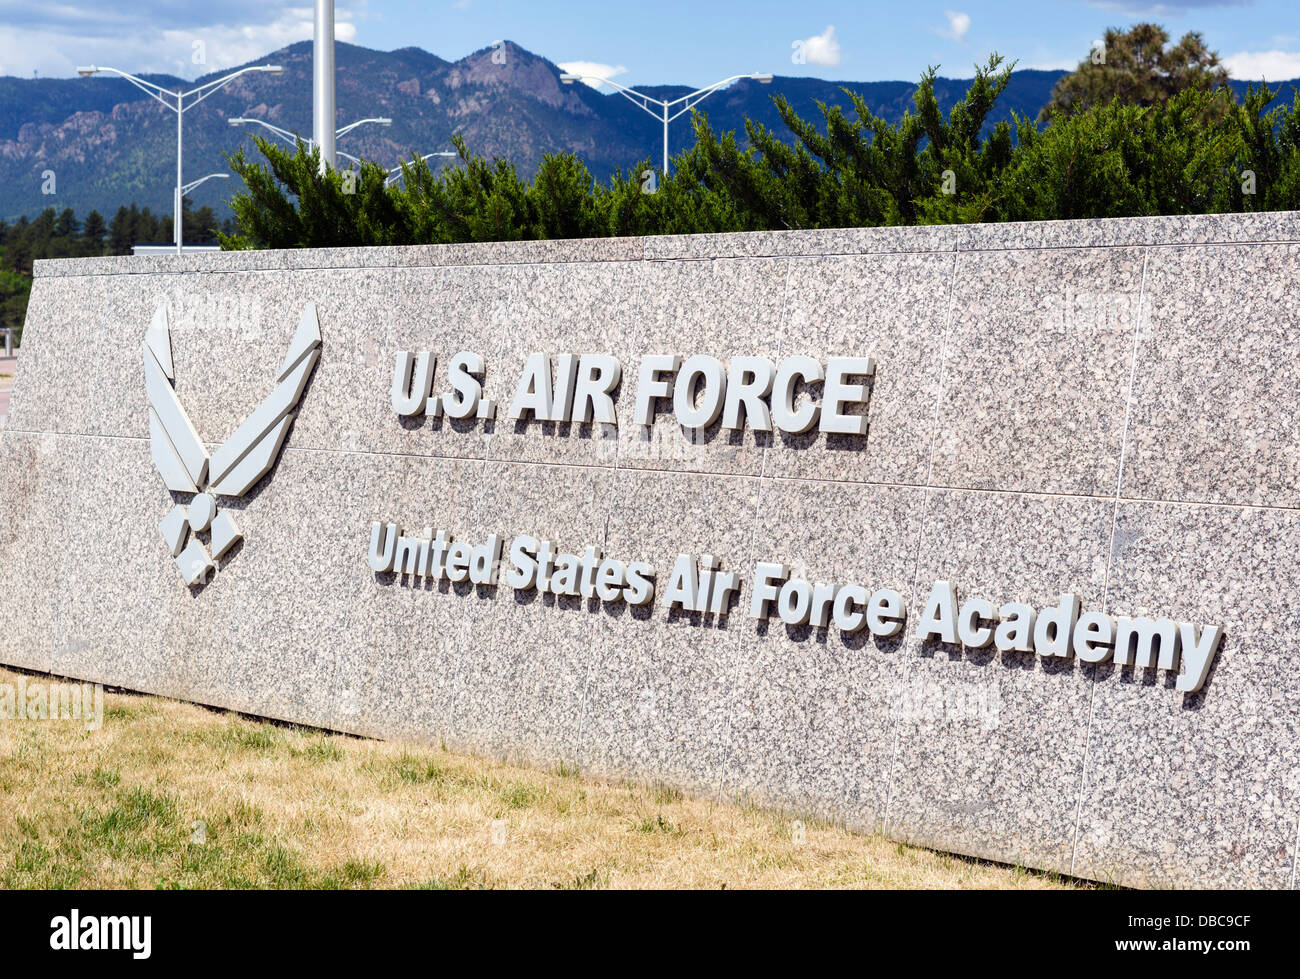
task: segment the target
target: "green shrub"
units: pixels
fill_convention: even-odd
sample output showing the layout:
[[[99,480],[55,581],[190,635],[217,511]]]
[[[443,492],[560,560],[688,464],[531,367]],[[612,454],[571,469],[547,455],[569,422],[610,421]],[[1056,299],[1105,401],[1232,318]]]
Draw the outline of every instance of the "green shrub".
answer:
[[[601,183],[571,154],[547,155],[531,180],[520,178],[512,163],[472,155],[461,137],[454,137],[460,164],[434,172],[420,159],[402,165],[403,180],[391,185],[377,164],[319,175],[317,155],[301,145],[292,153],[258,139],[266,164],[235,154],[230,163],[248,188],[232,200],[239,231],[221,239],[230,248],[478,242],[590,237],[1283,210],[1300,207],[1300,100],[1265,111],[1277,93],[1262,85],[1238,102],[1227,88],[1197,85],[1151,105],[1109,103],[1053,113],[1043,128],[1024,115],[990,125],[989,116],[1010,81],[1012,67],[993,54],[945,118],[935,92],[936,69],[926,70],[914,95],[915,109],[895,124],[874,115],[860,96],[846,89],[853,114],[819,102],[820,124],[805,120],[779,95],[774,101],[792,142],[762,125],[746,120],[744,145],[733,132],[716,134],[703,114],[693,115],[696,143],[677,157],[667,178],[644,162]]]

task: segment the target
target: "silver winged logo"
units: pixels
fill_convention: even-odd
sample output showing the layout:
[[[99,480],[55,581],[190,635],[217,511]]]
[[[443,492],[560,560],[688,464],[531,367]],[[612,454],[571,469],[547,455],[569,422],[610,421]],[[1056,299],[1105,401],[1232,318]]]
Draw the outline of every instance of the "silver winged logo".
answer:
[[[229,440],[209,455],[174,390],[174,372],[166,305],[158,306],[142,346],[149,415],[152,458],[169,491],[195,495],[188,506],[176,504],[158,527],[187,584],[204,583],[220,558],[243,536],[230,512],[217,507],[215,496],[240,498],[272,468],[295,415],[294,411],[319,357],[321,338],[315,305],[308,302],[270,394],[237,429]],[[211,554],[197,537],[187,542],[191,531],[197,534],[210,532]]]

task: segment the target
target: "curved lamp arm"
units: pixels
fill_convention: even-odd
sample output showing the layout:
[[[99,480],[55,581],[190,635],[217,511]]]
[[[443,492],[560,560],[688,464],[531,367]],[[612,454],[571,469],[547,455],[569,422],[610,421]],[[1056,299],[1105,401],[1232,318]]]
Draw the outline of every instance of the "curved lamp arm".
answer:
[[[560,76],[561,82],[565,84],[571,84],[576,81],[597,81],[609,86],[658,120],[663,121],[662,111],[671,103],[653,97],[629,87],[600,76],[566,73]],[[661,111],[655,111],[650,108],[650,103],[658,106]]]
[[[704,88],[700,89],[667,103],[669,108],[685,102],[684,106],[669,116],[669,121],[673,120],[692,109],[711,94],[737,80],[746,79],[756,80],[763,84],[770,84],[773,76],[769,73],[749,73],[731,76]]]
[[[372,123],[384,126],[391,126],[392,119],[387,117],[376,117],[362,119],[345,126],[337,130],[335,134],[336,139],[345,135],[360,126]]]
[[[314,145],[312,139],[303,140],[298,133],[276,126],[260,119],[248,117],[232,117],[227,121],[231,126],[240,126],[250,124],[259,125],[294,146],[301,140],[309,149]]]
[[[109,73],[123,78],[175,112],[177,107],[162,96],[166,95],[176,99],[180,97],[180,93],[168,89],[116,68],[91,65],[77,68],[78,74],[82,77],[88,77],[101,73]]]
[[[186,184],[180,188],[182,197],[205,182],[211,179],[229,179],[229,173],[212,173]]]
[[[187,92],[182,93],[183,98],[191,100],[184,105],[182,111],[186,111],[216,92],[232,81],[246,74],[256,72],[276,74],[283,74],[283,67],[276,65],[259,65],[244,68],[195,88]]]

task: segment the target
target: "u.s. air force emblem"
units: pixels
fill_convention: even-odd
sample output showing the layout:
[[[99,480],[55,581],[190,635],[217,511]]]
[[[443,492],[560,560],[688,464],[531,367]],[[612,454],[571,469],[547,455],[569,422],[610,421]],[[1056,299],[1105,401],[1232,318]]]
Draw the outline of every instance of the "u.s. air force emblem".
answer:
[[[159,306],[147,332],[142,351],[148,400],[152,458],[168,489],[174,494],[194,494],[188,505],[177,502],[158,527],[187,585],[204,584],[216,563],[243,536],[230,511],[219,509],[216,497],[241,498],[272,468],[294,418],[295,410],[319,357],[321,338],[315,305],[308,302],[271,392],[224,444],[209,454],[174,391],[174,375],[167,307]],[[198,535],[210,535],[207,548]]]

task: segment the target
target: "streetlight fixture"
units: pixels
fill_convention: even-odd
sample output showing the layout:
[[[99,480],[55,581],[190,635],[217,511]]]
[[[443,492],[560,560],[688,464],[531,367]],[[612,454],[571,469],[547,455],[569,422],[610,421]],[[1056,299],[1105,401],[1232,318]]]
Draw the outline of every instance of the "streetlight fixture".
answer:
[[[219,172],[221,173],[212,173],[198,179],[190,182],[176,189],[174,203],[175,213],[180,214],[183,203],[184,196],[188,194],[193,190],[210,179],[229,179],[230,173]]]
[[[309,151],[316,146],[314,138],[302,140],[298,133],[272,124],[260,119],[248,117],[233,117],[227,120],[230,126],[241,126],[249,124],[255,124],[261,126],[287,142],[290,146],[296,146],[297,142],[301,140]],[[359,120],[337,130],[334,135],[336,139],[341,137],[362,125],[371,123],[381,125],[386,127],[391,125],[393,119],[386,117],[373,117]],[[346,157],[349,155],[336,152],[336,155]]]
[[[418,160],[423,161],[434,157],[451,158],[456,158],[459,154],[454,151],[438,151],[421,155]],[[385,186],[391,185],[397,182],[402,176],[402,166],[400,163],[397,167],[393,168],[388,171],[389,176],[385,179]]]
[[[388,117],[372,117],[359,120],[336,130],[335,135],[336,139],[340,138],[355,129],[363,125],[372,123],[387,127],[391,126],[393,120]]]
[[[178,211],[182,205],[184,196],[188,195],[191,191],[207,181],[213,179],[229,179],[230,174],[222,172],[208,174],[196,180],[190,182],[176,189],[177,201],[175,205]]]
[[[385,179],[385,187],[394,183],[401,177],[402,165],[387,170],[387,175]],[[437,151],[419,156],[421,161],[436,157],[453,158],[459,155],[456,151]],[[361,160],[357,157],[342,151],[337,151],[337,156],[354,164],[359,168],[362,164]]]
[[[667,177],[669,164],[669,123],[692,108],[709,95],[736,80],[749,79],[765,84],[771,83],[774,76],[770,73],[753,73],[734,75],[671,101],[658,99],[597,75],[564,73],[559,76],[562,83],[569,84],[579,81],[597,81],[610,86],[655,118],[661,120],[663,125],[663,173]],[[651,105],[657,106],[658,110],[652,109]]]
[[[183,169],[182,133],[184,113],[240,76],[253,72],[281,74],[284,68],[277,65],[259,65],[244,68],[188,91],[173,91],[162,87],[116,68],[96,66],[78,67],[79,76],[87,77],[100,73],[111,73],[127,80],[175,113],[177,118],[176,200],[182,199]],[[178,206],[174,215],[174,235],[178,254],[183,250],[182,218]]]

